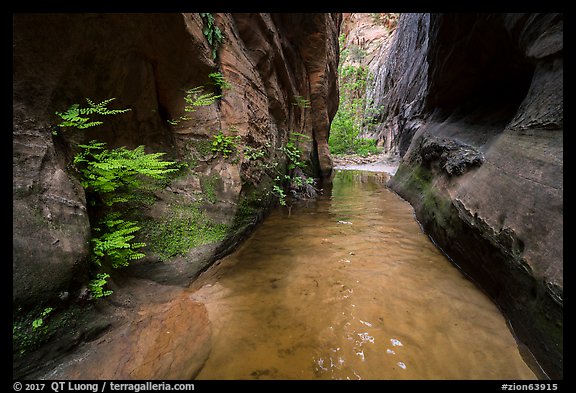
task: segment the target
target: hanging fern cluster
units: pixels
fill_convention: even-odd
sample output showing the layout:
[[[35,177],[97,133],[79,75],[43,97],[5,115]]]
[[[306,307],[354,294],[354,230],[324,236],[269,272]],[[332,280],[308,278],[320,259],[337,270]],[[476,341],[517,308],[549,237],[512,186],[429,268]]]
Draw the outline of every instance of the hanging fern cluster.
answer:
[[[80,173],[80,182],[88,194],[92,196],[91,204],[96,205],[99,201],[108,207],[116,203],[127,202],[134,198],[135,191],[143,186],[143,179],[164,180],[169,174],[178,170],[175,162],[160,160],[165,153],[145,153],[143,144],[132,150],[123,147],[108,150],[105,143],[92,140],[89,144],[78,146],[82,149],[74,158],[74,162]],[[123,220],[119,211],[107,214],[93,230],[100,235],[93,238],[92,259],[99,267],[104,258],[108,257],[113,268],[127,266],[131,260],[143,258],[144,254],[134,250],[145,246],[145,243],[133,243],[134,233],[140,229],[135,222]]]
[[[74,104],[65,112],[54,112],[63,120],[56,126],[61,127],[70,127],[80,129],[84,129],[103,124],[103,122],[98,120],[90,121],[91,120],[90,116],[95,114],[103,116],[108,115],[115,115],[129,111],[131,109],[109,109],[105,107],[116,98],[111,98],[103,101],[97,104],[88,98],[85,98],[89,106],[85,108],[80,108],[79,104]],[[53,131],[53,135],[57,135],[57,131]]]
[[[113,212],[106,215],[99,223],[100,227],[95,227],[94,231],[101,233],[101,235],[92,239],[93,247],[92,261],[100,267],[103,258],[108,257],[113,268],[118,268],[127,266],[131,260],[143,258],[146,255],[135,250],[144,246],[147,244],[140,242],[132,242],[135,236],[132,234],[141,229],[135,222],[123,220],[119,212]]]
[[[106,143],[93,140],[88,143],[77,145],[81,149],[74,157],[73,161],[80,178],[80,182],[86,192],[89,205],[99,213],[107,211],[92,229],[94,235],[91,240],[91,258],[94,264],[100,268],[105,260],[114,268],[127,267],[130,261],[142,258],[146,255],[138,250],[147,244],[140,242],[134,242],[134,233],[141,229],[135,222],[124,219],[121,211],[110,209],[112,205],[133,200],[137,191],[151,181],[165,181],[169,174],[178,170],[177,162],[162,161],[161,157],[166,153],[146,153],[143,145],[131,150],[123,147],[107,150]],[[55,112],[63,121],[57,126],[84,129],[102,124],[101,121],[91,119],[89,115],[114,115],[126,112],[130,109],[109,109],[105,107],[115,98],[111,98],[97,104],[86,98],[89,108],[80,108],[78,104],[74,104],[65,113]],[[93,298],[108,296],[112,291],[103,289],[109,275],[101,273],[89,283]]]
[[[132,150],[122,147],[111,150],[105,149],[106,143],[93,140],[87,144],[78,145],[82,150],[74,156],[74,161],[81,174],[81,185],[89,192],[98,194],[106,205],[110,206],[117,202],[125,202],[129,200],[131,191],[141,186],[143,178],[162,180],[170,173],[179,170],[174,167],[175,163],[170,161],[161,161],[160,158],[166,153],[145,153],[143,144]]]
[[[184,96],[184,100],[186,104],[184,108],[184,112],[194,112],[200,107],[204,106],[208,106],[212,104],[218,99],[222,97],[222,95],[217,95],[211,92],[209,93],[204,93],[204,86],[198,86],[193,88],[192,88],[185,91],[186,95]],[[192,118],[185,116],[181,116],[175,120],[167,120],[169,124],[176,125],[180,122],[184,120],[192,120]]]

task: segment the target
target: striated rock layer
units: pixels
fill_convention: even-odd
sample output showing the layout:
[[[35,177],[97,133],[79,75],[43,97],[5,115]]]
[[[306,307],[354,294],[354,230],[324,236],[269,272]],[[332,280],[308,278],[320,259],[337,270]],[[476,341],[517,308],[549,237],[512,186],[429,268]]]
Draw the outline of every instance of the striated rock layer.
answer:
[[[388,184],[412,204],[425,230],[448,255],[499,304],[520,340],[526,344],[550,378],[563,378],[563,20],[562,14],[402,14],[388,58],[381,59],[380,72],[376,75],[374,96],[379,96],[385,110],[380,113],[380,138],[388,141],[388,148],[402,155],[400,167]]]
[[[330,122],[338,107],[337,81],[338,41],[341,14],[212,14],[223,38],[215,52],[202,31],[208,27],[200,14],[13,14],[13,300],[14,310],[32,310],[49,306],[54,308],[53,316],[84,301],[90,266],[87,256],[91,229],[84,194],[71,165],[77,144],[97,139],[112,147],[145,145],[148,152],[165,152],[167,159],[189,163],[188,170],[165,190],[156,192],[154,205],[141,216],[160,225],[173,215],[175,206],[186,207],[199,204],[208,221],[227,227],[227,238],[198,246],[187,254],[165,261],[147,249],[147,257],[134,263],[121,274],[154,283],[160,288],[169,285],[186,286],[213,261],[229,251],[256,222],[271,202],[274,177],[285,169],[287,160],[284,148],[293,132],[309,136],[300,142],[301,159],[309,163],[309,176],[330,175],[332,164],[327,143]],[[114,97],[111,108],[130,108],[129,112],[104,119],[105,125],[80,131],[72,130],[52,134],[60,119],[53,113],[62,112],[75,103],[85,105],[85,97],[97,102]],[[71,341],[28,361],[27,355],[14,361],[14,377],[22,377],[64,354],[73,346],[102,329],[101,325],[87,332],[82,326]],[[123,278],[111,271],[113,295],[102,301],[107,307],[90,307],[95,316],[115,327],[131,322],[136,314],[129,313],[118,319],[110,319],[110,306],[137,310],[138,304],[120,302]],[[185,111],[184,91],[198,86],[222,94],[222,98],[191,113]],[[225,135],[237,137],[233,153],[228,158],[212,150],[213,137],[221,131]],[[183,375],[172,373],[135,373],[126,369],[122,377],[176,378]],[[219,71],[231,88],[218,90],[208,76]],[[147,332],[165,328],[153,323],[146,327]],[[185,115],[190,119],[168,123]],[[167,344],[180,345],[178,340]]]

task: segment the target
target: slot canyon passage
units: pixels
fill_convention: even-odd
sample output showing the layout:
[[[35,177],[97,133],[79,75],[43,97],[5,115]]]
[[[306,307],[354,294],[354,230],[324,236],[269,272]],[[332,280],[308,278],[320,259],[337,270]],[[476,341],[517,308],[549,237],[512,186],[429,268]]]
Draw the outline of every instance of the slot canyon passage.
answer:
[[[13,379],[58,379],[179,380],[234,379],[321,379],[514,380],[563,378],[563,14],[449,13],[313,13],[15,14],[13,21]]]

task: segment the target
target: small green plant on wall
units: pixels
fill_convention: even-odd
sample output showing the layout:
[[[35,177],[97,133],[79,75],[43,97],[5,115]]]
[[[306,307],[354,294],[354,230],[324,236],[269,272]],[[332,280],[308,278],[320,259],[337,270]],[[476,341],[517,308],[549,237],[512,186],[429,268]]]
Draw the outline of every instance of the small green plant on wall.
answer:
[[[206,38],[212,49],[212,57],[214,61],[217,57],[217,52],[219,48],[223,41],[223,34],[219,27],[216,25],[214,16],[210,13],[199,13],[202,19],[204,24],[203,33]]]
[[[40,316],[32,322],[32,327],[33,331],[35,331],[39,329],[45,328],[45,318],[47,318],[49,314],[53,311],[53,307],[46,307],[42,312]]]
[[[219,72],[215,72],[208,75],[211,81],[210,83],[215,86],[221,91],[228,90],[232,88],[232,85],[226,81],[223,75]]]
[[[310,108],[310,100],[298,95],[295,95],[294,98],[294,102],[291,104],[297,106],[304,109],[305,108]]]
[[[104,287],[107,283],[107,279],[111,276],[106,273],[101,273],[96,275],[96,278],[90,281],[88,286],[92,294],[93,298],[97,299],[111,295],[114,292],[111,290],[104,290]]]
[[[314,192],[314,179],[304,174],[303,170],[306,170],[306,164],[301,158],[302,153],[298,145],[311,138],[303,133],[294,132],[290,134],[287,144],[279,149],[287,156],[287,174],[283,174],[277,175],[274,179],[274,183],[272,193],[277,196],[281,205],[287,205],[287,190],[294,195],[308,195]]]
[[[122,209],[115,208],[116,204],[128,202],[136,198],[140,190],[154,182],[164,183],[171,173],[178,171],[178,163],[170,161],[162,161],[161,157],[166,153],[146,153],[143,145],[131,150],[123,147],[107,150],[106,143],[93,140],[88,143],[78,145],[79,152],[75,154],[73,162],[81,184],[86,194],[91,220],[101,217],[92,225],[93,235],[91,239],[91,259],[95,266],[101,267],[105,261],[115,268],[127,266],[131,260],[140,259],[145,255],[137,250],[144,247],[144,243],[134,241],[135,234],[140,228],[137,224],[124,218]],[[82,129],[99,125],[102,121],[96,121],[80,116],[94,113],[107,115],[124,113],[128,110],[109,110],[105,106],[114,99],[103,100],[99,105],[87,98],[87,101],[92,109],[88,111],[82,111],[76,103],[65,113],[55,112],[64,121],[58,126]],[[93,298],[100,298],[113,293],[102,289],[110,275],[101,273],[88,284]]]
[[[108,115],[114,115],[130,111],[130,109],[109,109],[105,107],[116,98],[111,98],[103,101],[97,104],[87,97],[86,99],[88,107],[81,108],[79,104],[72,104],[66,112],[55,112],[62,120],[52,132],[53,136],[58,134],[58,128],[68,128],[84,129],[103,124],[103,121],[93,120],[88,116],[97,115],[105,116]]]
[[[212,105],[216,100],[222,97],[222,95],[217,95],[212,92],[204,93],[204,86],[199,86],[184,91],[185,93],[184,100],[186,104],[183,111],[190,113],[194,112],[200,107]],[[177,125],[182,121],[189,120],[193,120],[188,116],[180,116],[179,118],[171,120],[167,120],[168,123],[172,125]]]
[[[212,147],[212,152],[222,154],[223,158],[228,158],[232,153],[236,151],[237,145],[240,140],[240,135],[231,136],[233,135],[226,135],[220,130],[217,134],[213,136]],[[235,131],[233,128],[232,130],[234,133]]]

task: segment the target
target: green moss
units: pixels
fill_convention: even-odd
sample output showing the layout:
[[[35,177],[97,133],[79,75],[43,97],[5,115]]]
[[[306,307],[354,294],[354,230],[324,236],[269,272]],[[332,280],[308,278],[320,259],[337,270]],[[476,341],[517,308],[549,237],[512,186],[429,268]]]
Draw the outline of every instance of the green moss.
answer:
[[[163,216],[159,219],[152,220],[152,219],[145,220],[142,224],[141,234],[149,250],[156,255],[163,261],[179,255],[183,255],[193,248],[206,244],[224,240],[230,230],[227,225],[214,223],[206,214],[199,209],[198,205],[192,205],[174,204],[168,214]]]
[[[206,198],[210,203],[215,204],[218,200],[216,192],[216,188],[219,184],[220,178],[217,173],[210,176],[204,177],[200,179],[202,190]]]
[[[411,194],[416,193],[418,197],[421,208],[415,207],[419,211],[418,215],[420,220],[425,227],[432,225],[441,228],[445,231],[451,231],[458,230],[462,224],[460,220],[454,219],[455,212],[451,201],[439,193],[432,184],[433,179],[433,175],[430,169],[417,165],[411,166],[403,166],[402,171],[398,171],[395,177],[399,179],[404,179],[402,187],[405,191]],[[413,198],[408,199],[415,200]]]
[[[77,320],[79,309],[78,307],[70,308],[64,311],[57,311],[46,313],[46,309],[52,309],[43,305],[39,305],[28,311],[24,311],[19,307],[13,314],[13,353],[19,356],[39,348],[57,334],[61,334],[63,328],[70,326]],[[34,327],[34,322],[40,319],[43,321],[40,326]]]
[[[199,156],[204,158],[210,156],[210,158],[213,154],[212,149],[212,141],[210,140],[195,140],[192,146],[196,151],[199,155]]]
[[[274,184],[274,180],[267,176],[263,176],[261,180],[256,186],[251,183],[245,183],[238,203],[236,215],[232,226],[235,231],[247,225],[251,225],[257,222],[261,217],[264,211],[275,204],[275,196],[271,191]]]

